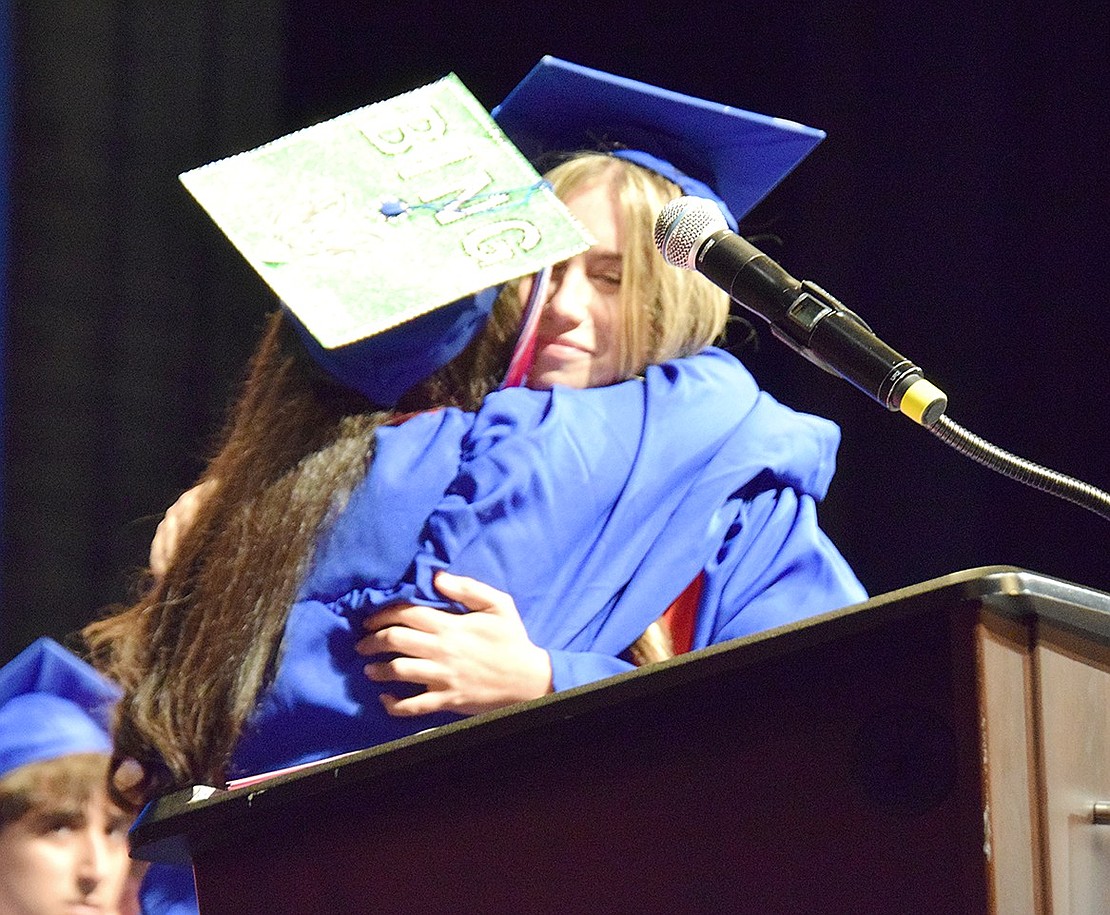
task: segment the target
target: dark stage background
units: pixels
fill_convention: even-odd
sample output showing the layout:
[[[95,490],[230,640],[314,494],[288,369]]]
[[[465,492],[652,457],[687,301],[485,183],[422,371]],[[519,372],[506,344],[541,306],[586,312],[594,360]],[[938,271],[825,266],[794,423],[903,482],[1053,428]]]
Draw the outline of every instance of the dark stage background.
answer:
[[[11,256],[7,298],[2,661],[40,633],[64,637],[107,603],[124,598],[162,509],[194,478],[270,299],[176,182],[178,172],[454,71],[490,107],[545,53],[825,129],[830,138],[747,219],[743,229],[796,276],[815,280],[865,317],[884,340],[917,362],[950,396],[949,416],[997,445],[1105,488],[1110,487],[1106,442],[1106,323],[1110,28],[1106,6],[1066,4],[1047,18],[1044,7],[923,9],[891,4],[701,2],[683,12],[647,4],[600,2],[576,11],[520,3],[208,2],[34,2],[13,10],[13,133]],[[1009,563],[1110,591],[1110,521],[991,473],[797,357],[765,333],[747,360],[767,389],[791,405],[830,416],[844,428],[839,473],[822,513],[825,526],[874,594],[975,565]]]

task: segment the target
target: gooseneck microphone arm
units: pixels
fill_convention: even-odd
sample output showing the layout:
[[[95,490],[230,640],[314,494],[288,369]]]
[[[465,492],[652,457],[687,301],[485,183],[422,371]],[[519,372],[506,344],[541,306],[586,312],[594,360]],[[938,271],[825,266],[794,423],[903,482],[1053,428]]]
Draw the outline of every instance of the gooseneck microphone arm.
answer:
[[[695,197],[681,197],[665,206],[656,220],[654,240],[665,260],[672,265],[700,272],[738,303],[767,322],[775,336],[816,365],[854,385],[889,410],[903,412],[960,453],[1012,479],[1080,505],[1110,520],[1110,493],[1011,454],[970,433],[946,416],[947,396],[924,377],[921,369],[880,340],[860,317],[814,283],[796,280],[771,258],[729,229],[715,202]]]
[[[1088,509],[1110,521],[1110,494],[1092,485],[1017,456],[994,445],[962,427],[944,414],[927,428],[941,440],[965,456],[1005,476]]]

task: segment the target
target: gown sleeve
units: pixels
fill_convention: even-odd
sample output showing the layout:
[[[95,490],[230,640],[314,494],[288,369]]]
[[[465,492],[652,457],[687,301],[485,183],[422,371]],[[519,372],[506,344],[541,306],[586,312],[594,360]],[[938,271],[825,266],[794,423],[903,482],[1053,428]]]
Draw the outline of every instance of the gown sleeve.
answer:
[[[706,568],[706,584],[695,629],[694,647],[701,647],[763,631],[866,600],[867,593],[841,554],[818,524],[816,503],[812,496],[788,488],[764,490],[745,500],[719,551]]]
[[[831,480],[840,432],[828,421],[791,411],[759,392],[747,371],[728,354],[712,351],[647,369],[644,379],[592,390],[506,391],[490,396],[463,441],[459,471],[423,528],[420,548],[403,579],[387,587],[366,589],[352,598],[364,613],[398,600],[444,607],[431,582],[439,568],[475,578],[512,595],[532,641],[550,652],[556,690],[630,669],[619,656],[704,569],[708,580],[694,646],[778,624],[792,613],[799,617],[850,602],[863,590],[816,522],[815,504]]]
[[[472,577],[512,594],[533,642],[550,650],[595,651],[610,658],[593,662],[592,670],[613,670],[613,659],[677,596],[711,554],[724,528],[714,517],[733,485],[717,465],[717,457],[734,435],[737,422],[754,403],[757,392],[751,377],[734,358],[715,350],[648,369],[645,378],[597,389],[509,390],[490,395],[463,442],[459,472],[424,525],[421,546],[404,578],[390,587],[367,589],[353,598],[367,613],[396,600],[445,606],[431,583],[439,568]],[[626,598],[630,586],[639,597],[636,608]]]
[[[634,669],[635,665],[621,658],[597,652],[548,649],[548,653],[551,659],[553,690],[559,691],[590,683]]]
[[[763,631],[865,600],[868,595],[839,551],[818,524],[816,500],[810,495],[785,486],[760,488],[757,482],[738,494],[735,513],[717,553],[704,565],[705,576],[691,648],[699,648]],[[550,650],[555,690],[567,689],[632,669],[633,665],[616,656],[590,651]]]
[[[815,498],[790,488],[770,488],[744,494],[738,501],[738,510],[716,555],[705,565],[705,582],[696,620],[692,648],[699,648],[767,630],[866,600],[867,593],[844,558],[818,524]],[[567,689],[630,670],[635,666],[621,658],[599,652],[550,650],[555,690]]]

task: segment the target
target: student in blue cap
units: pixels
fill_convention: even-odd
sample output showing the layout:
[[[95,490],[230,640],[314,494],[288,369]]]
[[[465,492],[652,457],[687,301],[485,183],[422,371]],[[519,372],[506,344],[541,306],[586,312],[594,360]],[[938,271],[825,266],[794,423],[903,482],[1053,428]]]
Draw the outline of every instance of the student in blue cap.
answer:
[[[116,915],[135,910],[135,887],[128,882],[131,866],[127,845],[127,829],[133,817],[107,797],[107,778],[110,755],[109,714],[120,693],[94,669],[51,639],[39,638],[0,670],[0,911],[9,915],[61,915],[76,912]]]
[[[748,173],[797,139],[798,130],[764,119],[546,59],[494,114],[514,141],[537,159],[551,151],[628,138],[646,150],[577,156],[547,173],[559,196],[588,225],[599,244],[553,269],[525,387],[499,388],[531,281],[506,286],[481,330],[457,357],[395,398],[366,388],[357,343],[343,361],[312,359],[292,316],[278,314],[257,353],[223,445],[202,480],[204,498],[150,595],[85,630],[95,657],[126,689],[116,753],[142,764],[139,801],[194,782],[217,783],[380,743],[471,713],[628,669],[623,653],[683,593],[696,605],[681,647],[698,647],[848,604],[865,596],[853,573],[816,523],[816,504],[830,483],[839,432],[826,420],[794,413],[761,392],[737,360],[709,346],[722,332],[728,302],[701,277],[664,265],[650,242],[655,215],[667,200],[684,193],[762,184],[762,192],[734,193],[733,216],[742,215],[820,139],[811,135],[766,174],[735,185],[687,150],[681,173],[674,167],[692,127],[663,142],[677,111],[702,107],[716,123],[703,142],[727,147]],[[518,105],[585,119],[575,108],[582,78],[604,115],[575,138],[546,138],[513,113]],[[370,619],[364,651],[398,655],[369,665],[355,649]],[[424,332],[417,322],[404,330],[406,347]],[[729,145],[756,125],[746,147]],[[371,360],[389,359],[378,339]]]

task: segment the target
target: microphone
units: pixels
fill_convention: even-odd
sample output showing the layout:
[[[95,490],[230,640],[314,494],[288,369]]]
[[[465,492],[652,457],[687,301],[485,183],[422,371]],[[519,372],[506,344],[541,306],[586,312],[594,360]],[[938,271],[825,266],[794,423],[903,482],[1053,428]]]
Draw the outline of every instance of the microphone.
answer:
[[[820,368],[844,379],[891,411],[899,411],[925,427],[934,425],[947,408],[947,395],[925,378],[921,369],[881,341],[861,318],[813,282],[796,280],[773,260],[728,227],[718,206],[710,200],[685,195],[668,203],[660,212],[654,228],[654,242],[668,264],[699,272],[728,293],[733,300],[768,322],[774,335]]]

